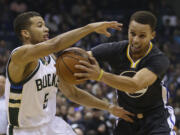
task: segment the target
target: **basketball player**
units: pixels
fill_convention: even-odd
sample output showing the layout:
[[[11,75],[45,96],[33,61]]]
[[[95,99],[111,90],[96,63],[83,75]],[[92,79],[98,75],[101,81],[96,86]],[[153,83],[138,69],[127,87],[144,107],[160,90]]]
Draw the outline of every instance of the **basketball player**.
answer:
[[[45,24],[43,19],[38,12],[26,12],[21,14],[15,19],[14,24],[14,28],[16,33],[22,41],[23,45],[19,47],[12,51],[10,58],[7,65],[6,95],[6,101],[8,108],[8,119],[9,123],[7,135],[12,135],[76,135],[75,134],[68,124],[63,121],[62,119],[55,117],[56,107],[56,95],[58,84],[55,67],[54,66],[55,62],[53,58],[50,54],[57,52],[69,47],[82,38],[89,34],[93,32],[104,34],[109,37],[111,35],[107,31],[108,28],[112,28],[120,30],[122,25],[116,22],[104,22],[92,23],[85,26],[65,33],[57,36],[49,40],[49,31]],[[82,100],[78,100],[79,103],[84,105],[97,108],[111,112],[115,115],[123,118],[130,121],[132,120],[126,115],[128,114],[132,115],[119,107],[111,105],[92,96],[85,92],[77,91],[75,96],[79,97],[79,94],[83,93],[84,97]]]
[[[76,68],[86,71],[83,73],[76,73],[74,76],[84,78],[84,80],[90,79],[99,81],[103,82],[112,87],[117,89],[118,101],[119,105],[127,110],[136,114],[136,117],[134,117],[134,123],[130,123],[123,120],[124,119],[119,119],[116,124],[114,131],[114,135],[175,135],[173,128],[175,124],[175,118],[173,108],[167,105],[167,90],[163,87],[161,82],[167,70],[169,65],[169,61],[165,54],[158,49],[151,41],[155,36],[155,29],[157,20],[155,16],[151,13],[147,11],[138,11],[131,16],[128,31],[128,41],[122,41],[118,42],[106,43],[100,45],[92,49],[90,53],[97,59],[95,60],[92,56],[91,59],[94,64],[91,65],[85,61],[81,61],[81,65],[76,65]],[[97,61],[100,62],[108,62],[112,69],[112,73],[105,72],[98,65]]]

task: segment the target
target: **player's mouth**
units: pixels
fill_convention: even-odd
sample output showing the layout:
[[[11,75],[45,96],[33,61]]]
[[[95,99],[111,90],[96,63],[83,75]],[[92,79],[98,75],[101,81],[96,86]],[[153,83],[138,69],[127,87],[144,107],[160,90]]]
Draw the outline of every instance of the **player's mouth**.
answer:
[[[132,44],[131,47],[132,50],[135,51],[135,52],[140,50],[141,48],[141,46],[140,45],[136,45]]]
[[[46,34],[43,36],[44,40],[48,40],[49,38],[49,34]]]

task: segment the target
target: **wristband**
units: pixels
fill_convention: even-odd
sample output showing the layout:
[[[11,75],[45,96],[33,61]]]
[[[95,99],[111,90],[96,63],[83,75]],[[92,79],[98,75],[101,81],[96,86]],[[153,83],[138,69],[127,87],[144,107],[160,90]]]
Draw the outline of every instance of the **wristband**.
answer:
[[[101,68],[100,73],[98,77],[97,81],[100,81],[103,75],[104,72]]]

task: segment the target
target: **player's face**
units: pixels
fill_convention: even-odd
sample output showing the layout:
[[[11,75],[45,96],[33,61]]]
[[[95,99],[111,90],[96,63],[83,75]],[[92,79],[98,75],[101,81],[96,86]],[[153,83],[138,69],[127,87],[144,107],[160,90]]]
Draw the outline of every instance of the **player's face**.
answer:
[[[130,22],[128,33],[129,45],[130,43],[130,49],[133,54],[140,54],[147,50],[147,49],[149,46],[150,40],[152,40],[154,38],[155,34],[155,32],[151,29],[150,25],[146,24],[142,24],[137,22],[133,20],[133,21]]]
[[[30,42],[34,44],[39,43],[45,41],[49,39],[49,30],[46,26],[44,21],[42,17],[38,16],[36,17],[34,17],[30,18],[30,20],[32,23],[29,29],[27,30],[29,30],[30,38]]]

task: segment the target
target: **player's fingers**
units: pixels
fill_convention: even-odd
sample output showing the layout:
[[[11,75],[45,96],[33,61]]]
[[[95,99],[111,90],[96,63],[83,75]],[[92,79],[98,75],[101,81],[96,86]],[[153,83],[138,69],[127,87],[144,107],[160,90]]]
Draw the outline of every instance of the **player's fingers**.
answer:
[[[92,67],[92,65],[88,62],[83,60],[79,60],[79,63],[87,67]]]
[[[116,30],[117,30],[121,31],[122,29],[122,27],[116,26],[111,27]]]
[[[111,26],[118,23],[117,21],[110,21],[106,22],[107,25]]]
[[[127,115],[124,115],[123,118],[124,120],[132,123],[135,121]]]
[[[82,70],[83,71],[88,72],[89,70],[89,68],[83,65],[75,65],[75,68],[78,69]]]
[[[89,79],[87,78],[82,77],[84,78],[82,78],[76,77],[76,81],[79,82],[85,81]]]
[[[121,23],[116,22],[118,21],[113,21],[109,23],[109,27],[114,27],[115,26],[122,27],[124,25]]]
[[[107,30],[103,30],[102,33],[103,34],[107,37],[110,37],[111,36],[111,32],[110,34]]]
[[[88,74],[86,73],[74,73],[73,75],[76,77],[88,77]]]
[[[74,73],[73,75],[77,78],[88,78],[89,76],[89,74],[87,73]]]
[[[124,113],[127,115],[134,116],[136,115],[132,113],[125,110],[124,109]]]
[[[98,65],[98,63],[94,57],[92,56],[90,56],[89,59],[90,60],[92,64]]]

